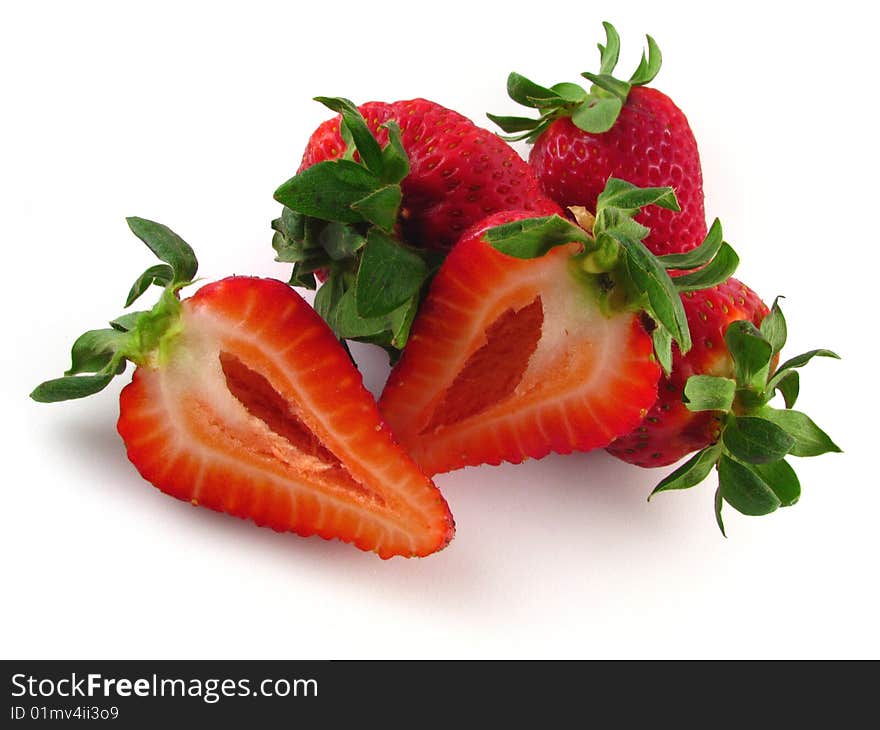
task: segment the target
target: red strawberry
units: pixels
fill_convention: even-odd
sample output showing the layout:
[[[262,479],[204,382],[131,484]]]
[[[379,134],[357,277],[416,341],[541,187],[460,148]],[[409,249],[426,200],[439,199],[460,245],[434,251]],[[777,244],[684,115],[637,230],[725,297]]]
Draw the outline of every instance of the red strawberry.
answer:
[[[400,129],[402,145],[410,164],[409,174],[402,180],[403,201],[400,213],[404,241],[415,247],[449,250],[464,230],[494,212],[513,209],[531,211],[537,215],[557,213],[560,209],[542,195],[531,169],[511,147],[492,132],[481,128],[457,112],[424,98],[390,103],[368,102],[358,107],[370,131],[384,147],[388,140],[387,122],[394,121]],[[340,133],[341,116],[337,116],[321,124],[309,139],[299,170],[301,172],[317,163],[342,157],[347,148]]]
[[[758,328],[769,310],[756,293],[733,277],[715,287],[682,293],[682,300],[692,338],[692,349],[684,356],[674,347],[671,374],[661,380],[657,401],[637,428],[608,447],[608,451],[622,460],[643,467],[663,466],[676,462],[688,454],[701,449],[717,440],[722,424],[722,413],[710,411],[691,412],[683,401],[684,388],[690,376],[698,374],[734,378],[734,363],[723,336],[731,322],[747,319]]]
[[[599,211],[591,235],[558,216],[531,220],[527,211],[494,214],[464,234],[437,272],[414,326],[412,336],[380,399],[380,409],[397,436],[425,472],[431,474],[483,463],[511,462],[603,446],[638,423],[656,399],[659,368],[638,309],[649,298],[660,310],[680,304],[663,269],[654,265],[651,278],[638,273],[651,266],[650,255],[636,239],[632,241],[634,202],[675,205],[668,189],[645,191],[613,179],[599,201]],[[684,316],[651,313],[687,345],[687,333],[677,326]]]
[[[602,55],[600,74],[583,73],[593,84],[589,92],[574,84],[566,83],[544,88],[515,73],[508,78],[508,92],[514,100],[529,107],[541,109],[540,119],[489,116],[505,131],[526,133],[515,139],[526,137],[534,144],[529,159],[544,193],[563,206],[581,205],[594,211],[597,198],[609,177],[621,178],[639,186],[672,186],[681,207],[680,213],[648,207],[637,219],[651,230],[644,244],[657,255],[683,252],[697,246],[706,234],[701,167],[697,144],[685,116],[668,96],[644,85],[651,82],[660,69],[661,57],[655,42],[648,35],[649,53],[629,81],[618,80],[611,75],[618,59],[619,38],[613,26],[606,22],[607,44],[599,47]]]
[[[341,339],[353,339],[384,345],[393,358],[404,346],[427,281],[462,231],[494,212],[520,208],[536,215],[561,213],[560,207],[542,195],[528,165],[502,140],[453,111],[421,99],[388,104],[373,102],[358,108],[347,99],[318,99],[341,115],[320,125],[308,144],[299,173],[276,190],[275,198],[285,206],[279,219],[273,222],[273,244],[279,261],[294,263],[290,284],[315,288],[317,278],[326,281],[316,296],[315,307]]]
[[[453,535],[453,521],[441,494],[394,441],[348,355],[316,313],[288,285],[269,279],[233,277],[208,285],[181,302],[175,292],[195,276],[196,264],[190,248],[166,227],[140,219],[128,219],[133,231],[171,266],[154,267],[134,285],[130,302],[153,282],[167,286],[156,308],[115,321],[113,329],[88,332],[74,344],[72,369],[65,378],[44,383],[32,394],[36,400],[51,401],[87,395],[103,388],[130,358],[137,365],[132,382],[122,390],[118,427],[130,459],[145,479],[174,497],[243,518],[276,530],[343,540],[387,558],[395,555],[424,556],[444,547]]]
[[[694,487],[717,468],[718,484],[715,499],[716,520],[723,533],[722,504],[726,502],[744,515],[763,515],[797,502],[802,488],[786,456],[814,456],[841,449],[806,414],[792,409],[799,393],[799,370],[815,356],[838,357],[832,351],[817,349],[790,359],[776,368],[779,353],[787,339],[787,326],[777,301],[770,310],[751,289],[733,278],[703,291],[687,291],[682,298],[694,344],[689,353],[674,352],[671,375],[661,380],[659,398],[637,429],[614,442],[607,450],[619,458],[641,466],[667,465],[694,451],[699,452],[661,481],[653,493]],[[768,405],[778,391],[784,396],[784,410]]]

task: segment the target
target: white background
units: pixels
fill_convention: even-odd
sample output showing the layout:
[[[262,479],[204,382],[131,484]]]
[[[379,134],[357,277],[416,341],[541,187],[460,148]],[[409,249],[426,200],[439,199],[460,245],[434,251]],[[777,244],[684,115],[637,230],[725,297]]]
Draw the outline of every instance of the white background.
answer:
[[[878,177],[872,23],[864,3],[778,4],[540,2],[527,8],[471,2],[417,3],[81,3],[5,3],[0,20],[0,236],[3,254],[2,437],[2,655],[7,658],[680,657],[879,657],[875,368]],[[816,362],[803,373],[801,403],[847,452],[798,462],[805,495],[797,506],[760,519],[726,512],[729,540],[720,537],[712,516],[713,484],[644,501],[651,487],[667,470],[645,472],[600,453],[551,458],[517,467],[470,469],[436,479],[455,513],[459,534],[447,550],[422,561],[382,560],[339,543],[281,535],[171,499],[144,483],[127,461],[115,428],[120,381],[93,399],[48,407],[26,397],[37,381],[62,374],[74,336],[117,315],[130,283],[152,260],[124,225],[124,215],[139,215],[164,221],[194,245],[207,280],[238,272],[286,278],[289,268],[273,262],[268,223],[278,213],[271,192],[295,171],[308,134],[328,113],[310,98],[320,93],[366,100],[429,97],[480,121],[484,112],[518,113],[503,91],[506,74],[513,68],[547,85],[596,68],[603,18],[615,22],[623,38],[622,71],[634,69],[645,32],[654,34],[666,56],[657,84],[685,110],[701,146],[709,217],[719,215],[743,259],[739,276],[769,300],[784,292],[792,355],[819,345],[838,350],[845,360]],[[358,347],[368,384],[377,391],[386,373],[380,353]]]

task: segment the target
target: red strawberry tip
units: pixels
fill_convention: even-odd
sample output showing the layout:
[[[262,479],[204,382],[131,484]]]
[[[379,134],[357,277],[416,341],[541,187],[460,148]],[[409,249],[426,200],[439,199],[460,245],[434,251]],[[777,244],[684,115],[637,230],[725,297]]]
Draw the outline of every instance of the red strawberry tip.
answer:
[[[718,472],[718,485],[714,502],[716,521],[722,533],[726,535],[721,513],[724,502],[745,515],[764,515],[797,503],[802,488],[795,472],[786,460],[787,456],[806,457],[841,451],[831,438],[804,413],[793,409],[799,390],[798,370],[816,357],[840,358],[831,350],[817,349],[789,359],[773,370],[772,363],[784,345],[787,337],[787,326],[777,299],[758,329],[749,319],[731,322],[725,333],[725,342],[734,362],[735,378],[702,374],[689,376],[682,399],[689,411],[713,411],[720,417],[720,431],[717,439],[663,479],[647,498],[661,492],[691,488],[704,481],[713,469]],[[778,394],[783,396],[785,408],[772,407],[769,402]]]

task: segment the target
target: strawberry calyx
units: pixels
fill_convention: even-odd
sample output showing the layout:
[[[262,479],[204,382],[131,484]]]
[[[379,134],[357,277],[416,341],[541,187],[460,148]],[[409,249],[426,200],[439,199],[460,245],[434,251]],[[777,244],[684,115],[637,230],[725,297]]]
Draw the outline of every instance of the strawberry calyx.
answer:
[[[716,521],[722,533],[726,535],[721,513],[724,502],[745,515],[764,515],[797,503],[801,493],[800,483],[786,456],[806,457],[841,451],[831,438],[804,413],[793,409],[799,394],[799,370],[816,357],[840,358],[833,351],[818,348],[789,359],[774,369],[772,364],[787,340],[787,325],[777,298],[759,329],[749,320],[733,321],[725,331],[725,342],[734,364],[735,378],[704,374],[692,375],[684,386],[683,401],[692,412],[711,411],[719,415],[720,427],[716,441],[696,454],[660,482],[648,498],[660,492],[690,488],[704,481],[714,468],[719,475],[714,502]],[[784,408],[773,407],[769,403],[778,395],[783,396]]]
[[[582,208],[571,209],[577,224],[558,215],[521,220],[488,229],[484,239],[503,254],[526,259],[540,257],[556,246],[574,242],[581,243],[582,249],[572,257],[572,271],[594,290],[601,305],[609,311],[644,311],[652,321],[655,353],[662,368],[668,375],[672,361],[672,341],[676,342],[681,352],[686,353],[692,346],[686,315],[675,283],[685,276],[671,278],[666,269],[680,267],[697,270],[692,273],[708,287],[728,278],[731,263],[734,269],[738,260],[730,245],[723,242],[720,223],[716,222],[703,244],[689,255],[676,258],[658,257],[651,253],[642,242],[650,230],[636,221],[635,217],[646,205],[655,205],[671,210],[680,210],[671,187],[640,188],[618,178],[609,178],[604,191],[599,195],[595,216]],[[683,281],[686,287],[694,283],[692,279]]]
[[[405,345],[425,282],[441,263],[438,253],[406,246],[399,235],[402,195],[401,183],[411,170],[398,125],[392,121],[385,123],[389,142],[382,148],[354,103],[344,98],[317,97],[315,99],[340,115],[340,133],[347,147],[341,159],[322,161],[300,172],[277,188],[273,198],[284,206],[280,217],[272,222],[276,261],[294,264],[289,284],[315,290],[317,283],[315,272],[324,272],[326,279],[316,295],[315,308],[340,340],[350,339],[382,345],[394,358]]]
[[[508,135],[501,135],[508,141],[526,140],[533,143],[557,118],[570,117],[575,126],[587,132],[597,134],[608,131],[614,124],[633,86],[642,86],[651,82],[660,70],[662,57],[659,47],[651,36],[647,36],[647,53],[643,52],[640,63],[633,75],[627,81],[616,78],[613,73],[618,61],[620,46],[619,34],[611,23],[603,22],[606,34],[606,44],[597,44],[600,52],[600,73],[584,72],[580,75],[593,83],[588,90],[577,84],[565,82],[546,88],[515,72],[508,75],[507,86],[508,95],[519,104],[540,111],[537,119],[527,117],[486,115]]]
[[[63,377],[42,382],[30,395],[37,402],[54,402],[85,397],[103,390],[115,376],[125,371],[127,360],[137,365],[161,366],[180,331],[180,289],[192,283],[198,270],[198,263],[193,250],[183,239],[164,225],[143,218],[131,217],[126,219],[129,227],[163,263],[149,267],[135,282],[126,299],[125,307],[130,307],[152,284],[161,287],[162,291],[158,301],[150,310],[129,312],[111,321],[109,328],[87,331],[74,342],[71,352],[71,365]]]

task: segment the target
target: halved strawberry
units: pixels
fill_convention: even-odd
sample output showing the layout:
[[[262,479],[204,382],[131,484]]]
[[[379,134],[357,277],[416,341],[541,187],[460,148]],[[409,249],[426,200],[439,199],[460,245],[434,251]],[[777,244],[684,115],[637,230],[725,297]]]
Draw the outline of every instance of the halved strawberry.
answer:
[[[632,219],[642,206],[652,203],[672,208],[677,206],[670,188],[641,189],[613,178],[599,200],[597,218],[582,218],[590,233],[559,217],[531,218],[529,212],[499,212],[464,234],[438,271],[412,329],[410,340],[380,399],[380,409],[399,439],[423,470],[431,474],[483,463],[512,462],[604,446],[639,423],[656,399],[660,369],[641,313],[647,312],[656,324],[654,340],[665,363],[670,361],[669,342],[673,337],[686,352],[690,344],[683,309],[666,272],[641,242],[647,231]]]
[[[155,309],[115,321],[113,329],[88,332],[73,347],[73,365],[67,377],[42,384],[32,395],[36,400],[51,401],[83,396],[101,389],[131,360],[137,364],[132,382],[122,390],[118,427],[130,459],[144,477],[167,494],[279,530],[339,539],[383,556],[425,556],[445,546],[453,535],[453,521],[441,494],[394,441],[352,362],[331,331],[306,302],[283,282],[235,276],[205,286],[189,299],[179,301],[176,291],[195,276],[195,258],[187,245],[166,227],[140,219],[129,219],[132,229],[170,266],[154,267],[136,283],[130,302],[152,282],[166,285]]]

